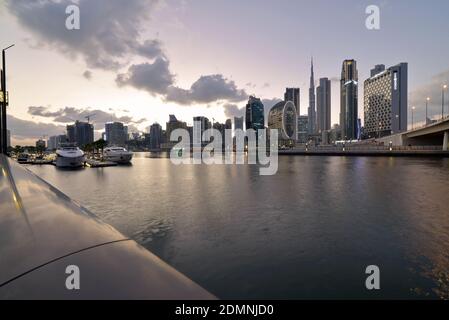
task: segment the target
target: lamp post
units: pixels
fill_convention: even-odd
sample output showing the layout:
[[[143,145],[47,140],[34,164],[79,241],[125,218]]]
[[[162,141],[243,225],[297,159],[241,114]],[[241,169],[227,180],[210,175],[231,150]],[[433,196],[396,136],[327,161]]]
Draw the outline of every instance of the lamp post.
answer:
[[[14,44],[12,44],[2,50],[2,67],[1,82],[1,86],[3,94],[1,112],[1,144],[2,148],[1,153],[6,154],[7,152],[7,121],[6,108],[8,104],[7,98],[6,79],[6,62],[5,51],[10,48],[14,46]]]
[[[426,100],[426,114],[425,125],[429,124],[428,123],[428,104],[430,100],[430,97],[427,97]]]
[[[445,92],[446,88],[447,90],[447,86],[446,84],[442,86],[442,108],[441,119],[443,119],[444,115],[444,106]]]

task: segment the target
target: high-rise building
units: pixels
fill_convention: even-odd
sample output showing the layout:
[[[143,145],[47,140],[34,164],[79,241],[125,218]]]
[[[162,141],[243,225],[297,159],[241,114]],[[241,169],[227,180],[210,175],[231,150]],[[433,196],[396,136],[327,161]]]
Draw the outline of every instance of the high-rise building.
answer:
[[[205,140],[202,142],[207,142],[210,140],[210,136],[204,137],[203,138],[203,134],[207,129],[211,129],[212,125],[208,118],[203,116],[197,116],[193,118],[194,124],[192,129],[193,133],[192,140],[199,142],[203,140],[201,139]]]
[[[47,148],[50,150],[54,150],[58,148],[61,143],[67,142],[67,136],[65,135],[58,135],[56,136],[50,136],[47,143]]]
[[[244,117],[243,116],[241,117],[234,117],[234,130],[240,129],[243,130]]]
[[[309,134],[314,134],[316,131],[316,119],[315,98],[315,90],[314,75],[313,62],[313,58],[311,61],[311,73],[310,78],[309,97],[308,118],[308,130]]]
[[[357,130],[358,108],[358,74],[356,60],[344,60],[342,68],[340,83],[340,119],[341,137],[345,140],[352,140],[357,139],[358,134]]]
[[[316,91],[317,127],[317,132],[320,133],[327,131],[331,129],[331,81],[327,78],[321,78],[319,81],[319,85]]]
[[[297,139],[298,143],[307,143],[308,139],[308,121],[309,117],[304,115],[300,115],[299,117],[298,115],[297,128]]]
[[[378,72],[374,69],[370,72],[373,76],[364,81],[364,135],[369,138],[385,136],[406,131],[407,129],[408,77],[408,63],[401,63],[391,67],[386,70]]]
[[[93,125],[87,122],[76,121],[74,125],[67,125],[67,133],[68,141],[76,144],[81,147],[94,141],[94,129]]]
[[[225,122],[225,129],[229,129],[232,130],[232,121],[231,119],[227,119]]]
[[[296,113],[299,117],[300,113],[300,88],[286,88],[286,90],[284,94],[284,101],[292,101],[294,104],[296,108]]]
[[[161,125],[157,123],[155,123],[150,126],[150,132],[149,137],[150,141],[149,146],[150,144],[150,149],[160,149],[161,147],[163,131]]]
[[[187,126],[186,122],[179,121],[176,117],[175,115],[169,115],[169,120],[166,124],[166,140],[169,141],[170,141],[170,136],[172,132],[173,131],[177,129],[183,129],[187,130]]]
[[[264,106],[260,99],[250,95],[248,102],[246,106],[245,119],[246,130],[251,129],[257,130],[260,129],[264,129],[265,125],[264,112]]]
[[[370,73],[370,77],[372,77],[379,73],[383,72],[384,70],[385,72],[385,65],[381,64],[377,65],[374,65],[376,66],[372,69],[371,69]]]
[[[109,146],[125,146],[126,141],[128,140],[127,137],[127,128],[123,123],[119,122],[110,122],[105,124],[105,137],[107,142]]]
[[[268,116],[268,128],[278,130],[278,139],[281,141],[289,140],[287,141],[291,142],[297,138],[297,120],[296,107],[293,102],[289,100],[290,101],[283,101],[279,102],[270,109]]]
[[[75,143],[76,141],[76,129],[74,124],[72,125],[68,125],[66,126],[67,132],[67,141],[70,143]]]

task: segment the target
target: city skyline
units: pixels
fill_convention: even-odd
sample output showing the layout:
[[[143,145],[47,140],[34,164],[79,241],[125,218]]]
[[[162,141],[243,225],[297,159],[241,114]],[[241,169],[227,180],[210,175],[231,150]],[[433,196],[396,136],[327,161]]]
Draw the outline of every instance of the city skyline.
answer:
[[[135,24],[110,30],[113,40],[122,40],[131,34],[135,37],[130,43],[110,48],[107,40],[97,35],[110,25],[102,19],[101,8],[90,8],[90,1],[79,1],[82,20],[80,32],[63,30],[65,15],[49,16],[54,13],[45,2],[37,9],[24,1],[7,1],[1,11],[0,34],[5,46],[11,42],[17,45],[8,52],[8,79],[10,92],[9,127],[12,131],[12,144],[26,144],[44,135],[62,134],[66,124],[75,120],[82,120],[93,111],[99,111],[92,121],[96,127],[104,128],[104,122],[119,121],[128,125],[131,130],[145,131],[154,121],[164,125],[169,114],[176,114],[180,120],[191,122],[194,116],[205,116],[223,123],[228,118],[243,115],[248,96],[254,94],[263,100],[266,116],[272,106],[280,100],[287,87],[301,88],[301,114],[307,114],[310,70],[310,56],[314,57],[315,79],[326,77],[331,80],[332,104],[331,125],[339,122],[340,104],[339,83],[342,60],[356,59],[359,72],[359,117],[363,118],[363,81],[369,78],[369,72],[376,64],[395,65],[401,62],[409,62],[409,105],[416,105],[415,124],[424,121],[426,97],[430,96],[429,115],[437,115],[441,107],[441,84],[449,78],[449,65],[445,58],[449,52],[449,44],[443,42],[438,51],[432,49],[432,44],[447,33],[449,27],[438,17],[449,10],[449,3],[436,0],[431,6],[418,2],[412,7],[406,1],[386,2],[381,3],[381,30],[372,31],[365,28],[365,8],[369,2],[346,1],[344,6],[324,1],[291,3],[286,1],[276,2],[272,1],[239,3],[238,13],[233,2],[216,1],[209,3],[170,1],[163,4],[152,1],[130,1],[128,15],[136,15]],[[248,15],[250,11],[266,19],[258,26],[243,28],[238,18],[231,24],[225,22],[227,18]],[[163,81],[140,83],[133,77],[137,71],[148,72],[159,69]],[[321,24],[332,31],[327,34],[321,32],[311,11],[322,14]],[[109,8],[113,20],[117,22],[121,6],[119,1]],[[268,21],[282,15],[287,18],[277,27]],[[344,31],[347,35],[346,41],[335,43],[335,35]],[[282,52],[275,49],[281,41],[287,49]],[[342,28],[337,22],[342,18],[349,23]],[[394,17],[399,10],[402,14],[400,21]],[[288,19],[293,12],[299,19]],[[358,45],[356,39],[363,39],[363,45]],[[89,55],[90,50],[100,56]],[[147,13],[139,13],[143,9],[148,9]],[[72,2],[62,1],[61,6]],[[425,20],[430,14],[434,19]],[[240,37],[234,37],[237,29]],[[139,50],[131,48],[140,45]]]

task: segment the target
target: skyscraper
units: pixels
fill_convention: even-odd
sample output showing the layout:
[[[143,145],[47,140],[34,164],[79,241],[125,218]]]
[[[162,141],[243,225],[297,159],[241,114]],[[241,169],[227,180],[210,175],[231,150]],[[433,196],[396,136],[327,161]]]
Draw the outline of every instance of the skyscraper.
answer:
[[[364,82],[364,135],[368,137],[380,137],[406,131],[407,127],[408,81],[408,63],[401,63],[381,72],[382,68],[373,69],[371,73],[373,75]]]
[[[208,129],[211,129],[212,125],[208,118],[203,116],[197,116],[192,118],[194,122],[193,129],[193,135],[192,140],[198,143],[201,141],[204,143],[210,141],[211,136],[203,136],[205,131]],[[204,138],[204,141],[202,141],[202,138]]]
[[[308,129],[308,116],[298,116],[297,135],[297,141],[300,143],[307,143]]]
[[[225,123],[225,129],[229,129],[232,130],[232,121],[231,119],[227,119]]]
[[[313,63],[313,59],[312,57],[311,64],[311,74],[310,78],[309,97],[308,118],[308,130],[309,134],[314,134],[316,131],[316,121],[315,100],[315,91],[314,76]]]
[[[294,103],[296,109],[296,113],[299,117],[300,111],[300,88],[286,88],[286,90],[284,94],[284,102],[291,101]]]
[[[87,122],[76,121],[74,125],[67,125],[67,134],[68,142],[76,143],[77,145],[81,147],[94,141],[94,129],[93,125]]]
[[[268,128],[278,130],[278,137],[279,141],[288,141],[290,145],[297,137],[297,120],[296,107],[292,101],[288,100],[279,102],[274,106],[270,109],[268,116]]]
[[[187,130],[187,126],[186,122],[180,121],[176,118],[176,116],[172,114],[173,115],[169,115],[169,122],[166,123],[166,137],[167,141],[170,141],[170,136],[172,132],[173,131],[177,129],[183,129]]]
[[[150,126],[150,149],[160,149],[162,141],[162,128],[159,123],[155,123]]]
[[[110,146],[124,146],[126,142],[127,138],[127,132],[126,128],[128,128],[122,124],[124,123],[118,122],[111,122],[105,124],[105,134],[106,140]]]
[[[61,143],[63,143],[67,142],[67,136],[65,135],[59,135],[55,136],[50,136],[47,143],[47,146],[49,150],[53,150],[58,148]]]
[[[331,81],[327,78],[321,78],[319,81],[319,85],[316,92],[317,94],[316,99],[317,97],[317,126],[316,131],[319,133],[330,130],[331,128]]]
[[[260,129],[264,129],[265,125],[264,118],[264,106],[260,99],[250,95],[248,102],[246,106],[245,120],[246,124],[246,130],[251,129],[257,130]]]
[[[240,129],[243,130],[244,117],[243,116],[241,117],[234,117],[234,130]]]
[[[343,62],[340,83],[340,120],[341,136],[343,140],[350,140],[357,139],[358,134],[357,130],[358,108],[358,74],[356,60],[344,60]]]
[[[76,141],[76,131],[74,123],[73,125],[68,125],[66,126],[67,134],[67,142],[71,143],[75,143]]]

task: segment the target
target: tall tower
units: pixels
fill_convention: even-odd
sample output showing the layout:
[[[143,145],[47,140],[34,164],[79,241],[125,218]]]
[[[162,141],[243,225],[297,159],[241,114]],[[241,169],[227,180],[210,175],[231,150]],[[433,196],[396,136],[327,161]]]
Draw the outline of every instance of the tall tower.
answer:
[[[327,131],[331,129],[331,81],[327,78],[321,78],[319,81],[319,85],[316,90],[316,95],[317,123],[317,132],[320,133]]]
[[[286,88],[286,90],[284,94],[284,102],[291,101],[294,103],[296,109],[296,113],[299,117],[300,111],[300,88]]]
[[[344,140],[350,140],[357,139],[358,135],[357,123],[358,121],[358,74],[356,60],[344,60],[343,62],[341,75],[340,86],[340,117],[341,139]]]
[[[312,56],[311,63],[311,74],[310,78],[309,97],[308,119],[308,133],[313,135],[316,131],[316,119],[315,98],[315,92],[314,75],[313,62],[313,58]]]

